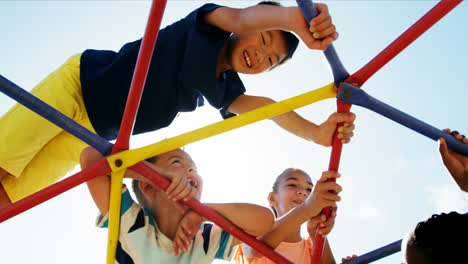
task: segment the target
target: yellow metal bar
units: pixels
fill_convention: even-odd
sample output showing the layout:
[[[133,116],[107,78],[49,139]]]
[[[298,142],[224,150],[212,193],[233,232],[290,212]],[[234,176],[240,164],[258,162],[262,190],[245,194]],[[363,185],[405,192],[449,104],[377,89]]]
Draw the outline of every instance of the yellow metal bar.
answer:
[[[313,103],[322,100],[335,97],[337,92],[333,83],[332,83],[321,88],[269,105],[245,113],[189,132],[159,142],[151,145],[136,149],[120,152],[107,158],[112,170],[117,171],[135,164],[140,161],[178,148],[188,144],[250,124],[262,120],[276,116]]]
[[[125,169],[117,172],[113,172],[111,175],[111,183],[110,204],[109,211],[108,234],[107,262],[107,264],[114,264],[119,234],[120,218],[121,201],[122,187],[123,178],[125,173]]]

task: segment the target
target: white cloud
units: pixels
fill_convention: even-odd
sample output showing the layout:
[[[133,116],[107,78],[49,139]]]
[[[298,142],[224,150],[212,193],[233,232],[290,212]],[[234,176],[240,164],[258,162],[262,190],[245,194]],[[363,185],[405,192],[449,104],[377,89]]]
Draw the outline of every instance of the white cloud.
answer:
[[[443,184],[439,185],[433,185],[426,187],[426,191],[428,195],[427,199],[429,204],[436,210],[433,211],[442,212],[457,211],[463,213],[468,211],[468,195],[460,190],[455,184]]]

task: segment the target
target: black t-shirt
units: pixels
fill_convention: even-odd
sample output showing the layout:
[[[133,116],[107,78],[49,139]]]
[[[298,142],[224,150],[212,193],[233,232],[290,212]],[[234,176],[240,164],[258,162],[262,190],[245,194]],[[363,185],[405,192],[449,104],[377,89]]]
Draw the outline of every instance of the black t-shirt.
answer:
[[[203,19],[204,15],[220,6],[212,4],[207,4],[192,12],[183,19],[160,30],[152,58],[137,116],[133,133],[137,134],[156,130],[168,126],[179,112],[193,111],[198,106],[202,106],[205,97],[213,107],[220,109],[224,118],[231,116],[226,111],[227,107],[240,95],[244,93],[245,89],[237,73],[231,70],[223,73],[220,79],[216,80],[216,70],[219,52],[231,34],[216,27],[205,23]],[[109,140],[115,139],[119,130],[141,42],[142,39],[125,44],[118,52],[102,50],[85,50],[81,57],[81,82],[83,96],[88,115],[93,126],[99,135]]]

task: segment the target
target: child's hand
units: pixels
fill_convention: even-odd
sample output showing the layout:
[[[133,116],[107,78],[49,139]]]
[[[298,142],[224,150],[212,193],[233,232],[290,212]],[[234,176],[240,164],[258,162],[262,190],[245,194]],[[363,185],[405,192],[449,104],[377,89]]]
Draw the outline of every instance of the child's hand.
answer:
[[[192,199],[192,198],[196,197],[197,193],[197,189],[193,187],[190,183],[188,179],[188,174],[177,171],[167,170],[161,174],[165,175],[164,176],[171,180],[171,184],[169,186],[166,191],[167,197],[175,202],[181,200],[187,201]]]
[[[468,157],[457,153],[454,151],[448,148],[444,138],[439,138],[439,150],[444,164],[461,189],[468,191]],[[444,129],[444,132],[452,134],[456,139],[464,143],[468,143],[468,139],[464,135],[460,135],[457,131],[452,131],[449,129]]]
[[[337,131],[337,135],[343,144],[349,143],[353,135],[355,115],[352,113],[339,113],[335,112],[324,122],[319,126],[318,131],[313,137],[313,141],[318,144],[325,146],[331,146],[333,141],[333,136],[338,124],[339,123],[344,122],[342,126],[338,127]]]
[[[307,228],[309,235],[311,238],[315,237],[317,226],[320,226],[319,231],[318,229],[319,233],[322,237],[324,237],[330,233],[334,225],[335,220],[336,216],[336,208],[332,208],[331,215],[327,218],[322,212],[319,216],[314,217],[307,221]]]
[[[177,228],[173,243],[174,251],[176,257],[179,253],[179,249],[184,252],[187,252],[193,238],[197,233],[200,227],[201,221],[202,223],[202,218],[199,214],[192,210],[188,210],[180,221]]]
[[[342,262],[344,262],[352,259],[357,257],[357,255],[355,254],[351,255],[353,256],[348,256],[344,258],[342,258]]]
[[[337,207],[336,202],[342,200],[338,194],[343,190],[341,186],[335,182],[327,180],[334,178],[339,178],[340,174],[336,172],[332,171],[325,171],[317,182],[315,186],[313,191],[304,203],[308,209],[311,218],[319,214],[323,208],[328,207]]]
[[[332,23],[331,17],[329,13],[328,8],[325,4],[316,3],[315,6],[319,14],[319,15],[314,18],[310,21],[310,27],[308,26],[302,13],[299,7],[291,9],[290,18],[291,31],[295,32],[301,39],[305,43],[308,48],[312,49],[325,50],[333,41],[337,39],[338,35],[335,27]]]

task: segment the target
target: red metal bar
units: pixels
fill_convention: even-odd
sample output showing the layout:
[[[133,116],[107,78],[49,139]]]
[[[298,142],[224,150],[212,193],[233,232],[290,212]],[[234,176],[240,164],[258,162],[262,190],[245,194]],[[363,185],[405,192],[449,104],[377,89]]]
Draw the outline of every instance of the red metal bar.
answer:
[[[351,76],[347,78],[346,83],[350,83],[357,87],[361,86],[376,72],[408,46],[449,12],[463,0],[442,0],[387,47],[368,63],[358,71]],[[333,140],[332,149],[329,166],[329,170],[338,171],[342,147],[342,143],[337,137],[336,130]],[[314,240],[314,248],[312,258],[312,264],[317,264],[320,262],[323,250],[325,239],[316,233]],[[337,108],[339,113],[346,113],[350,111],[351,105],[337,99]],[[329,216],[331,212],[331,208],[325,208],[322,212]]]
[[[135,120],[146,79],[154,48],[157,38],[162,18],[167,0],[154,0],[152,5],[145,32],[139,52],[133,77],[121,125],[112,153],[129,149],[129,140],[134,126]]]
[[[329,166],[328,170],[333,171],[338,171],[342,149],[342,144],[335,131],[333,139],[331,154],[330,159]],[[325,240],[322,236],[319,235],[318,231],[319,227],[317,227],[316,232],[314,239],[313,246],[314,244],[311,263],[316,264],[320,263],[323,251]],[[337,112],[342,113],[346,113],[350,111],[351,105],[342,101],[337,99]],[[323,209],[322,213],[324,213],[328,217],[331,213],[331,209],[332,208],[328,207]],[[336,179],[330,179],[330,181],[336,181]],[[340,122],[339,126],[343,124]]]
[[[289,264],[293,263],[269,247],[258,240],[254,237],[249,235],[213,210],[201,203],[195,199],[189,200],[191,201],[182,202],[226,231],[227,232],[236,237],[256,250],[268,258],[276,263],[281,264],[285,263]],[[153,170],[141,162],[129,168],[139,173],[164,190],[168,188],[170,181]]]
[[[77,186],[82,183],[87,181],[95,177],[108,174],[112,171],[108,164],[106,159],[101,159],[99,162],[92,166],[63,180],[52,185],[42,190],[14,203],[0,210],[0,223],[25,211],[56,196]]]
[[[373,59],[358,71],[352,75],[353,80],[354,80],[361,85],[371,77],[375,73],[398,54],[437,22],[461,2],[463,0],[442,0],[415,23]]]

